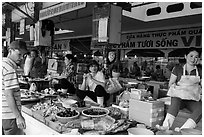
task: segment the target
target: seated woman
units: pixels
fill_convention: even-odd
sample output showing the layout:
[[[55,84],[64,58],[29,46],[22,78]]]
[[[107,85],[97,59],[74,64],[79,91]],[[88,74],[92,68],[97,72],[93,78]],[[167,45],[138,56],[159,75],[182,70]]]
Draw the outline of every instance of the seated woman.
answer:
[[[117,66],[113,66],[112,73],[112,77],[108,79],[107,83],[106,84],[106,91],[111,94],[117,93],[117,92],[121,93],[125,88],[122,86],[126,83],[119,78],[120,76],[120,72]]]
[[[76,82],[76,66],[75,64],[76,60],[72,54],[66,54],[64,58],[65,68],[64,67],[62,74],[61,72],[61,77],[57,78],[54,78],[51,83],[51,84],[57,92],[58,89],[62,89],[67,90],[68,93],[71,94],[75,94],[76,89],[75,88],[77,87]]]
[[[130,78],[135,78],[141,76],[141,72],[140,68],[137,63],[138,62],[134,62],[132,66],[130,68],[130,74],[129,72]]]
[[[106,83],[106,88],[105,88],[107,92],[108,93],[113,95],[112,101],[114,101],[112,102],[116,101],[116,95],[118,95],[125,90],[125,89],[124,85],[126,84],[128,83],[126,83],[119,78],[120,76],[120,69],[119,71],[118,66],[114,65],[116,66],[113,66],[112,71],[112,77],[108,79],[108,81]]]
[[[88,67],[90,72],[86,74],[83,75],[83,81],[80,89],[75,91],[77,96],[80,100],[85,100],[83,99],[87,96],[90,97],[93,101],[97,102],[100,106],[104,106],[106,101],[108,100],[110,95],[108,94],[104,88],[105,86],[105,78],[104,74],[100,71],[99,70],[99,65],[97,61],[93,60],[89,63]]]
[[[171,97],[171,104],[168,109],[167,114],[164,121],[162,126],[157,126],[158,129],[165,130],[171,128],[175,119],[176,115],[177,116],[180,109],[186,108],[192,112],[190,116],[187,120],[183,125],[182,127],[174,129],[178,131],[183,128],[195,128],[197,124],[201,119],[202,115],[202,103],[200,95],[202,91],[201,86],[202,68],[197,67],[197,62],[199,57],[199,53],[196,48],[191,47],[186,53],[185,55],[186,63],[183,65],[178,65],[173,68],[169,83],[169,87],[170,87],[168,92],[167,95]]]
[[[68,81],[69,82],[73,84],[74,84],[75,88],[76,86],[76,63],[75,65],[76,60],[72,54],[66,54],[64,58],[65,67],[61,75],[62,76],[66,77],[66,78]]]

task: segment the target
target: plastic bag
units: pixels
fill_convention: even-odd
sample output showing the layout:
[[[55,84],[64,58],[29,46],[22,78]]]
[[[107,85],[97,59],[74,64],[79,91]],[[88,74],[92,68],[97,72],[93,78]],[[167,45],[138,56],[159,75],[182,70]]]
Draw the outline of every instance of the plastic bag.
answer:
[[[37,90],[37,87],[35,83],[31,83],[29,90],[34,92],[35,91]]]
[[[31,70],[34,59],[34,58],[29,55],[27,55],[25,60],[24,71],[24,75],[27,76],[28,76]]]

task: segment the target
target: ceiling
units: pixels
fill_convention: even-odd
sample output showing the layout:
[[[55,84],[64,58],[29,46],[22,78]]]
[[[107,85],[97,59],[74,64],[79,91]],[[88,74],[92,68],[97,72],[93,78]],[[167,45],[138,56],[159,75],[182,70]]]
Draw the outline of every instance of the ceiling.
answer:
[[[93,7],[98,3],[94,2],[87,2],[87,4],[86,8],[85,8],[67,13],[57,16],[50,18],[54,23],[56,28],[60,28],[64,30],[72,30],[75,31],[71,33],[59,34],[54,36],[55,39],[67,39],[85,37],[91,37],[92,33],[92,19]],[[197,15],[186,16],[160,20],[144,22],[144,21],[139,20],[127,17],[128,16],[122,16],[122,18],[121,29],[122,33],[128,33],[138,31],[151,30],[155,30],[169,28],[173,28],[177,26],[189,26],[197,24],[201,26],[202,26],[202,14],[195,14]],[[10,7],[8,6],[4,6],[5,3],[2,3],[3,7],[2,10],[5,11],[5,7]],[[19,5],[23,3],[18,3]]]
[[[55,27],[68,30],[72,30],[75,32],[71,33],[61,34],[55,36],[56,39],[67,38],[81,37],[90,36],[92,35],[92,19],[93,7],[97,4],[93,2],[89,2],[86,8],[75,11],[61,15],[56,17],[50,18],[55,23]],[[137,31],[152,30],[156,29],[154,30],[169,28],[174,28],[174,26],[190,26],[196,24],[202,25],[202,14],[198,14],[196,15],[186,16],[173,18],[146,22],[124,16],[122,16],[122,21],[121,28],[122,33],[127,33]]]

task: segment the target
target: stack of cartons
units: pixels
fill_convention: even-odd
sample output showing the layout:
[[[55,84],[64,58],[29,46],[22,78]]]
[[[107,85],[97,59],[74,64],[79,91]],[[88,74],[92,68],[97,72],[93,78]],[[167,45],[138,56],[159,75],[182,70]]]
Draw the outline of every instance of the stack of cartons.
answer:
[[[137,121],[137,122],[144,123],[146,126],[153,127],[158,124],[161,125],[164,119],[164,103],[161,101],[143,101],[134,99],[130,99],[129,104],[129,119]]]

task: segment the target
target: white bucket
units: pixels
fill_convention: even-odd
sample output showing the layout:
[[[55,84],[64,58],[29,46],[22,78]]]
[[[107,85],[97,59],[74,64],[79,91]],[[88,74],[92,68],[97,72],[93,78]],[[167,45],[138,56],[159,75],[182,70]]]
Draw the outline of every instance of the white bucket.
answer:
[[[128,131],[128,135],[154,135],[154,133],[150,130],[143,128],[130,128],[126,131]]]

